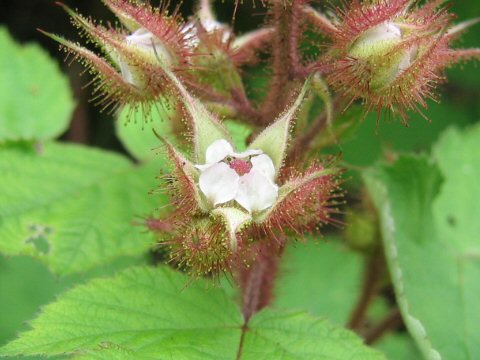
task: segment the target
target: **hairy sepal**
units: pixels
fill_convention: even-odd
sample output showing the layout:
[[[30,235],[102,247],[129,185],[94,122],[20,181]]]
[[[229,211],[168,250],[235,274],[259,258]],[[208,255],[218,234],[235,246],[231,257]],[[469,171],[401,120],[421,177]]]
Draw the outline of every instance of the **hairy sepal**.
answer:
[[[277,173],[282,166],[285,158],[291,131],[295,117],[304,99],[311,82],[310,77],[304,84],[297,98],[291,107],[286,110],[276,121],[260,133],[248,147],[250,149],[260,149],[272,159]]]
[[[126,28],[133,32],[140,28],[145,28],[157,38],[173,53],[177,55],[181,60],[185,60],[191,53],[190,45],[193,34],[186,28],[184,23],[175,10],[170,16],[167,10],[168,1],[163,3],[157,8],[144,4],[127,0],[102,0],[119,19]]]
[[[205,157],[207,148],[214,142],[220,139],[224,139],[232,143],[232,140],[226,128],[217,120],[213,114],[209,112],[199,100],[191,95],[180,81],[169,69],[165,69],[165,73],[168,79],[182,104],[185,111],[186,120],[192,131],[192,135],[194,146],[194,157],[197,164],[205,164]]]
[[[224,207],[222,208],[218,208],[212,211],[212,216],[217,219],[223,222],[228,233],[228,236],[230,240],[230,247],[233,252],[237,251],[238,247],[238,242],[237,233],[242,230],[242,228],[249,224],[252,219],[251,215],[243,211],[236,208],[230,207]]]
[[[335,210],[331,209],[333,204],[332,200],[338,187],[336,177],[338,170],[334,168],[326,169],[321,165],[314,163],[304,174],[294,176],[279,189],[279,196],[277,202],[267,211],[258,215],[254,220],[267,234],[290,233],[301,236],[306,232],[311,232],[315,230],[323,224],[331,221],[330,215]]]
[[[152,100],[137,88],[126,82],[115,67],[91,51],[79,45],[65,39],[57,35],[39,30],[44,34],[60,44],[61,47],[69,54],[73,54],[75,60],[79,61],[91,72],[94,77],[93,81],[96,85],[93,91],[94,97],[94,101],[104,109],[115,105],[118,103],[131,105],[134,107],[141,105],[145,105]]]
[[[198,190],[196,183],[196,178],[198,177],[198,173],[194,165],[179,152],[164,138],[156,134],[163,144],[167,155],[170,161],[172,168],[172,172],[164,176],[172,202],[174,209],[174,216],[179,217],[179,221],[183,218],[187,222],[190,217],[199,212],[206,212],[208,207]]]

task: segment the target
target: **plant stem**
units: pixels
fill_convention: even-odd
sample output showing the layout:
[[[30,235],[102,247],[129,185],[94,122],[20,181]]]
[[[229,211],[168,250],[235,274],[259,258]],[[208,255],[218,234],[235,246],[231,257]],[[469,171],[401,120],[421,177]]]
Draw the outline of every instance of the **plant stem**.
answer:
[[[316,137],[327,125],[328,116],[328,112],[324,111],[321,115],[312,122],[308,129],[308,131],[298,136],[290,148],[287,158],[287,163],[291,164],[295,159],[300,158],[310,149],[313,144]],[[333,100],[333,115],[339,111],[345,104],[345,100],[338,97]]]
[[[374,298],[378,291],[378,283],[383,273],[384,265],[384,260],[382,256],[382,249],[378,247],[366,264],[362,291],[356,305],[351,314],[347,326],[354,330],[358,330],[363,325],[370,303]]]
[[[295,64],[299,63],[298,46],[298,40],[300,36],[298,24],[300,20],[297,13],[298,1],[271,0],[271,12],[275,31],[272,44],[272,62],[271,64],[273,71],[270,87],[262,108],[262,119],[263,124],[269,124],[285,107],[289,98],[291,87],[290,81],[293,80],[295,72]]]
[[[246,324],[252,315],[270,304],[273,298],[273,289],[275,280],[277,273],[279,261],[283,251],[283,246],[279,250],[270,246],[262,245],[258,255],[253,264],[248,267],[243,269],[240,274],[240,284],[242,291],[242,300],[243,304],[242,309],[243,314]]]
[[[374,342],[378,340],[389,331],[397,328],[403,325],[403,321],[399,309],[395,308],[376,326],[371,329],[364,334],[365,343],[369,345],[373,344]]]

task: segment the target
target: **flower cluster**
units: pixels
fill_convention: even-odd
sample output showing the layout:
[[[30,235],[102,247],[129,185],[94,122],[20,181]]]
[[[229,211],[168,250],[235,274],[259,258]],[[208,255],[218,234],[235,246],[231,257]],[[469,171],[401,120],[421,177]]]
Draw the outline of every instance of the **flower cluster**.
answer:
[[[171,247],[172,258],[180,265],[188,267],[194,274],[203,275],[238,268],[239,263],[249,263],[262,248],[280,250],[289,236],[296,237],[315,230],[332,219],[338,195],[338,170],[319,161],[302,162],[314,153],[320,131],[332,123],[337,104],[363,99],[367,111],[388,109],[406,120],[408,110],[420,110],[443,78],[442,73],[447,66],[461,59],[480,55],[478,50],[452,50],[451,44],[458,34],[476,21],[451,26],[452,16],[441,6],[444,1],[386,0],[353,0],[330,16],[325,16],[308,5],[308,0],[263,3],[270,8],[272,25],[237,38],[232,28],[215,20],[208,0],[201,0],[195,16],[185,21],[176,13],[167,11],[168,4],[157,8],[132,0],[103,0],[122,23],[118,28],[98,24],[62,5],[88,42],[93,43],[102,56],[82,46],[55,35],[47,34],[59,42],[67,52],[84,62],[95,76],[97,98],[104,107],[128,105],[148,110],[160,104],[173,102],[182,123],[175,124],[175,134],[192,140],[194,150],[187,154],[173,146],[163,134],[159,134],[171,165],[171,173],[165,174],[163,186],[171,196],[171,211],[163,217],[147,219],[146,226],[157,234],[160,243]],[[268,92],[260,105],[250,101],[244,86],[239,65],[259,60],[258,50],[270,42],[274,45],[271,54],[272,74]],[[310,119],[310,110],[316,111],[315,96],[310,96],[290,155],[299,153],[297,166],[286,165],[287,151],[295,117],[309,89],[324,103],[325,115]],[[234,149],[232,137],[216,116],[221,114],[249,124],[253,139],[243,152]],[[306,19],[330,39],[318,45],[323,51],[321,57],[309,62],[301,51]],[[295,102],[288,105],[290,91],[298,87],[304,84]]]
[[[172,165],[172,171],[164,177],[173,206],[173,212],[156,222],[165,225],[160,229],[156,228],[162,242],[171,246],[173,258],[180,264],[186,265],[199,275],[228,270],[234,264],[247,263],[255,257],[256,246],[261,242],[278,249],[285,244],[285,235],[301,236],[306,232],[313,231],[331,220],[331,216],[335,211],[335,199],[338,195],[337,169],[328,169],[314,161],[306,170],[296,170],[283,165],[294,117],[309,85],[307,81],[293,106],[256,137],[243,152],[236,152],[233,147],[231,137],[223,126],[203,107],[201,103],[184,92],[187,112],[189,111],[194,143],[194,157],[189,159],[161,137]]]
[[[249,53],[244,54],[241,48],[251,40],[252,34],[247,34],[243,37],[235,38],[230,28],[214,19],[208,1],[203,1],[195,19],[185,22],[177,12],[169,13],[167,1],[157,9],[142,2],[127,0],[104,0],[104,2],[119,19],[122,27],[106,27],[78,14],[64,4],[59,3],[71,17],[73,23],[80,31],[83,37],[98,48],[100,55],[77,43],[72,42],[54,34],[44,33],[61,44],[63,50],[84,64],[93,75],[96,85],[94,89],[95,100],[104,108],[115,109],[120,106],[128,105],[132,108],[141,107],[147,115],[151,105],[177,96],[164,71],[173,72],[187,84],[190,90],[200,94],[213,88],[228,98],[233,93],[243,93],[243,86],[234,63],[247,59]]]

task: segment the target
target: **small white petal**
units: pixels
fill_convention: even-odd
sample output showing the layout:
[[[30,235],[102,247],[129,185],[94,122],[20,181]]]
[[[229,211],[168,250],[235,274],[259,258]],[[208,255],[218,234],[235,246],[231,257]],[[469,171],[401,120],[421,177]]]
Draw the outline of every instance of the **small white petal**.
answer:
[[[369,29],[360,36],[359,41],[363,44],[365,44],[377,42],[391,40],[399,40],[403,37],[401,31],[399,27],[393,23],[389,22],[386,22]]]
[[[262,154],[263,152],[262,150],[254,149],[249,149],[243,152],[239,153],[234,152],[231,155],[237,158],[243,158],[251,156],[256,155]]]
[[[273,162],[269,156],[265,154],[260,154],[262,155],[256,156],[251,158],[252,168],[251,172],[252,171],[259,172],[263,174],[269,179],[273,182],[273,181],[275,177],[275,168]]]
[[[261,211],[273,205],[278,197],[278,186],[268,179],[262,172],[250,171],[249,173],[241,177],[239,183],[238,192],[235,198],[236,201],[249,212],[256,211]]]
[[[227,155],[232,155],[233,151],[233,147],[228,141],[223,139],[219,139],[214,142],[207,148],[206,153],[206,163],[211,164],[219,162],[223,160]]]
[[[220,204],[227,202],[234,199],[237,193],[239,184],[239,175],[225,163],[218,163],[211,166],[202,173],[199,178],[199,187],[203,194],[211,201],[214,206]]]

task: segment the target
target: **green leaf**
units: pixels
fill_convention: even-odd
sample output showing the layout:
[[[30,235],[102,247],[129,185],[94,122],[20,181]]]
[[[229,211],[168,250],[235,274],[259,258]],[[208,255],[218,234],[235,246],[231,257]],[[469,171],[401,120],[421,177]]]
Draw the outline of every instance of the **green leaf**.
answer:
[[[56,138],[66,130],[70,121],[74,105],[71,92],[67,78],[61,73],[57,64],[49,57],[47,53],[35,44],[20,46],[16,44],[4,28],[0,28],[0,83],[0,143],[7,141],[31,140],[40,141]]]
[[[478,210],[480,195],[478,180],[480,176],[480,154],[478,146],[480,139],[480,125],[463,134],[455,130],[449,130],[435,148],[434,152],[439,167],[424,158],[403,157],[392,166],[379,166],[365,173],[366,182],[380,215],[383,238],[389,267],[401,311],[407,327],[427,359],[471,359],[480,358],[480,333],[477,328],[480,321],[480,308],[478,304],[480,269],[480,256]]]
[[[55,296],[76,284],[98,275],[108,275],[128,266],[146,264],[146,258],[120,258],[106,266],[102,266],[86,273],[63,277],[59,278],[53,274],[43,265],[35,259],[24,256],[16,256],[8,258],[0,257],[0,303],[0,309],[2,309],[0,327],[0,345],[4,345],[8,341],[13,340],[19,331],[24,331],[28,329],[26,322],[39,312],[40,307],[54,300]]]
[[[402,334],[397,334],[393,333],[381,338],[378,344],[374,347],[380,350],[386,354],[389,360],[419,360],[423,359],[423,358],[411,337],[404,333]]]
[[[157,164],[153,162],[147,166],[136,167],[123,157],[106,152],[73,145],[48,143],[40,154],[17,146],[0,148],[0,218],[0,252],[9,255],[28,255],[38,258],[57,274],[79,272],[110,261],[120,256],[136,256],[145,252],[154,240],[139,226],[133,226],[133,222],[141,216],[149,215],[165,200],[158,196],[149,195],[148,192],[156,187]]]
[[[2,321],[0,323],[0,344],[4,344],[8,340],[13,339],[18,331],[27,329],[24,322],[31,319],[39,309],[39,307],[53,300],[55,295],[68,287],[71,283],[63,279],[59,281],[41,264],[37,261],[28,257],[15,257],[8,259],[0,256],[0,295],[0,304]]]
[[[129,153],[138,160],[144,162],[157,158],[163,154],[159,149],[160,143],[153,130],[168,140],[172,144],[176,145],[177,143],[173,129],[173,125],[170,117],[174,116],[174,108],[165,100],[161,100],[157,103],[152,105],[149,111],[146,114],[141,107],[133,109],[129,107],[124,108],[116,122],[116,133],[122,143]]]
[[[232,138],[234,148],[238,151],[245,151],[246,149],[247,138],[251,135],[253,129],[249,125],[230,120],[225,120],[223,123],[226,127]]]
[[[310,79],[308,79],[303,86],[295,102],[276,120],[259,134],[248,147],[250,149],[259,149],[271,157],[271,158],[277,171],[282,167],[286,153],[287,146],[290,138],[290,133],[294,119],[303,101],[310,84]]]
[[[98,279],[70,291],[59,297],[58,301],[46,307],[41,315],[31,322],[32,330],[24,333],[17,339],[0,349],[0,355],[35,355],[80,354],[82,359],[190,359],[315,359],[383,359],[382,355],[363,345],[358,337],[345,329],[334,327],[326,322],[302,313],[288,313],[266,310],[253,317],[246,331],[242,331],[243,321],[240,311],[221,289],[213,287],[201,279],[191,284],[189,278],[166,267],[156,268],[143,267],[126,270],[109,279]]]
[[[336,324],[342,325],[346,323],[350,312],[355,305],[356,299],[353,295],[359,292],[361,285],[363,271],[362,260],[360,255],[344,248],[338,243],[337,239],[328,238],[325,240],[321,238],[318,242],[310,241],[303,243],[291,244],[287,249],[283,259],[280,273],[281,275],[277,282],[275,306],[282,308],[299,309],[307,310],[316,315],[326,318]]]

